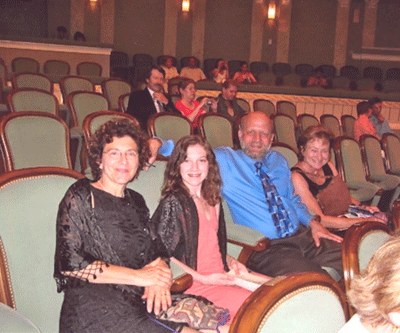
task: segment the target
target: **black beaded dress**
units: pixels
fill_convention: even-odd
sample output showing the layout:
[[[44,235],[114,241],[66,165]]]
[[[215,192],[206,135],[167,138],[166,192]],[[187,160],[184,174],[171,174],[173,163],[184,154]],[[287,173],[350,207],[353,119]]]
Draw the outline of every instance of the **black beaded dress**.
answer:
[[[123,332],[147,333],[152,332],[159,333],[172,331],[154,322],[148,317],[145,304],[141,298],[143,294],[143,288],[135,286],[108,284],[100,284],[90,283],[85,280],[90,273],[88,269],[77,278],[63,275],[61,271],[80,271],[95,261],[137,269],[141,268],[158,257],[165,257],[166,253],[161,243],[155,235],[149,228],[149,213],[143,197],[134,191],[126,189],[123,198],[116,197],[106,192],[94,188],[87,179],[82,179],[73,184],[67,192],[60,204],[57,220],[57,239],[54,274],[59,292],[64,291],[64,300],[61,311],[60,322],[60,332],[110,332],[114,333]],[[179,331],[186,325],[163,321],[166,325]]]

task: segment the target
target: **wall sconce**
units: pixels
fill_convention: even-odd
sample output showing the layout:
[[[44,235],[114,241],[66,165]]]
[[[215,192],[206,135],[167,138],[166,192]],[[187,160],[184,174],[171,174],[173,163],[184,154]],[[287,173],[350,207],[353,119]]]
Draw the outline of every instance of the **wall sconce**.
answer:
[[[97,4],[98,0],[90,0],[90,2],[95,4],[96,2]]]
[[[268,8],[268,19],[270,19],[274,20],[276,16],[276,6],[274,2],[270,2]]]
[[[189,12],[190,6],[190,0],[182,0],[182,12]]]

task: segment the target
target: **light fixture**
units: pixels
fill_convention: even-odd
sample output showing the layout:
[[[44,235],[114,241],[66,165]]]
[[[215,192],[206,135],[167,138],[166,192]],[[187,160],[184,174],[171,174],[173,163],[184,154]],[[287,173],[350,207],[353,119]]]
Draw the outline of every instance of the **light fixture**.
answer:
[[[91,2],[95,3],[99,1],[97,0],[90,0],[90,2]]]
[[[182,12],[189,12],[190,6],[190,0],[182,0]]]
[[[276,15],[276,7],[275,2],[271,2],[269,3],[268,12],[268,19],[270,19],[274,20]]]

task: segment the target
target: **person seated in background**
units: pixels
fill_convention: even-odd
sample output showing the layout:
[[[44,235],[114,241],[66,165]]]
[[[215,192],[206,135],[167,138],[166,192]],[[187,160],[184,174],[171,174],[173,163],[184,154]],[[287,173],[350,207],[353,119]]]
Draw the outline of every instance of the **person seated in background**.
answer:
[[[342,328],[338,333],[387,333],[400,332],[400,239],[398,234],[392,237],[376,251],[365,270],[360,275],[353,277],[350,289],[347,294],[350,304],[355,308],[357,312]]]
[[[233,280],[236,275],[249,274],[245,266],[235,259],[227,254],[227,241],[225,221],[221,203],[221,196],[220,192],[221,180],[215,156],[209,144],[203,137],[191,135],[181,138],[177,143],[169,159],[165,173],[161,201],[151,220],[157,228],[160,237],[173,260],[193,277],[194,283],[185,293],[204,297],[211,301],[217,306],[228,309],[232,320],[240,306],[251,293],[250,291],[237,286]],[[263,276],[265,283],[270,279]]]
[[[202,98],[201,101],[196,101],[196,91],[195,82],[190,79],[183,79],[179,84],[179,90],[181,97],[181,99],[177,101],[175,105],[176,109],[180,111],[184,116],[188,118],[191,123],[193,128],[196,129],[198,128],[198,119],[201,114],[206,113],[208,108],[215,112],[217,109],[217,103],[215,99],[206,97]]]
[[[382,101],[379,97],[375,97],[368,100],[369,105],[372,110],[372,114],[370,118],[370,120],[374,125],[377,131],[377,133],[381,138],[384,133],[394,133],[392,129],[390,127],[387,120],[381,113],[382,109]]]
[[[331,155],[331,149],[334,138],[333,133],[326,127],[322,125],[308,127],[301,135],[298,140],[299,156],[299,162],[292,167],[292,179],[295,191],[301,198],[302,202],[306,205],[309,211],[320,216],[322,225],[334,231],[344,230],[357,223],[372,221],[386,221],[385,217],[382,213],[378,215],[384,220],[372,214],[380,211],[377,207],[362,206],[370,217],[347,218],[343,214],[348,213],[350,205],[361,206],[360,202],[351,196],[347,187],[330,159]]]
[[[197,62],[196,58],[192,57],[188,59],[188,66],[183,68],[182,69],[180,74],[182,78],[183,77],[191,79],[195,82],[206,79],[206,77],[204,73],[201,69],[197,67]]]
[[[180,332],[195,332],[185,324],[166,321],[157,321],[152,313],[157,314],[171,306],[170,288],[172,284],[172,273],[168,265],[168,253],[149,220],[149,212],[143,197],[138,193],[125,187],[135,178],[146,164],[150,155],[146,135],[129,119],[109,121],[100,127],[91,138],[89,144],[89,161],[93,175],[93,181],[86,178],[80,179],[71,186],[60,203],[57,219],[55,266],[54,276],[57,283],[58,292],[65,293],[60,318],[59,332],[153,332],[164,333],[171,332],[170,328]]]
[[[237,116],[247,112],[238,104],[236,97],[237,91],[238,90],[236,81],[230,80],[226,80],[222,85],[222,89],[220,94],[218,97],[217,109],[217,113],[227,116],[234,122],[235,122]]]
[[[253,75],[248,69],[248,63],[244,61],[240,63],[240,71],[236,72],[233,77],[233,82],[234,80],[237,84],[248,83],[257,83],[257,81]]]
[[[318,70],[319,71],[316,71],[314,76],[310,76],[307,82],[307,86],[310,87],[321,87],[325,88],[328,87],[328,81],[323,77],[322,72]]]
[[[214,81],[218,83],[222,83],[229,79],[230,74],[229,73],[229,68],[228,64],[224,59],[220,58],[219,60],[218,58],[215,68],[211,71],[211,75]]]
[[[356,141],[359,141],[361,135],[368,134],[373,136],[380,140],[382,138],[378,134],[376,129],[374,125],[369,118],[370,118],[373,112],[369,102],[365,101],[357,103],[357,113],[358,117],[354,124],[354,137]]]
[[[66,39],[67,39],[67,31],[66,27],[62,26],[58,26],[57,29],[57,34],[56,38],[61,40]]]
[[[166,56],[164,60],[164,64],[160,66],[164,69],[165,73],[165,75],[163,84],[164,92],[168,92],[168,81],[171,79],[179,76],[179,74],[176,67],[174,66],[173,65],[173,58],[170,56]]]
[[[78,31],[74,34],[74,40],[77,41],[85,42],[86,40],[85,36],[82,32]]]
[[[127,113],[135,117],[139,122],[142,129],[147,131],[147,121],[153,114],[165,111],[169,112],[180,113],[176,109],[173,103],[169,97],[163,93],[163,84],[165,72],[163,68],[158,66],[151,66],[146,73],[146,82],[147,86],[144,90],[134,91],[130,96],[128,104]]]

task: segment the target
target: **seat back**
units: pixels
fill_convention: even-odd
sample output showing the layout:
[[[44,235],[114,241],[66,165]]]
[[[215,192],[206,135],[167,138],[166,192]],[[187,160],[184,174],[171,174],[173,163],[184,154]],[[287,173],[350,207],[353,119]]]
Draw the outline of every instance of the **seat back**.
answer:
[[[204,74],[205,74],[207,78],[211,78],[211,72],[216,66],[218,59],[216,58],[209,58],[204,60]]]
[[[297,124],[297,115],[296,106],[294,103],[287,101],[277,101],[276,105],[276,109],[278,114],[283,114],[287,115],[292,118],[295,124]]]
[[[339,76],[331,79],[333,89],[339,89],[350,90],[351,80],[351,79],[345,76]]]
[[[72,170],[57,168],[34,168],[9,172],[0,176],[0,203],[7,203],[7,209],[0,209],[0,233],[8,260],[9,272],[7,278],[11,283],[12,289],[8,290],[9,298],[14,299],[17,310],[37,325],[42,332],[59,332],[59,319],[63,295],[57,292],[56,284],[53,278],[54,266],[55,238],[56,240],[55,229],[58,206],[66,191],[76,180],[83,176]],[[4,280],[0,280],[1,285]]]
[[[48,92],[53,93],[53,82],[46,76],[39,73],[21,72],[13,75],[12,80],[12,85],[13,89],[22,88],[33,88],[47,91]]]
[[[297,154],[298,152],[297,143],[295,133],[295,124],[292,118],[285,114],[281,114],[277,113],[277,114],[273,116],[274,125],[275,129],[276,137],[277,141],[284,143],[290,146]]]
[[[181,137],[192,134],[192,129],[190,121],[182,115],[176,114],[175,113],[161,112],[153,115],[149,120],[147,126],[148,132],[150,136],[156,136],[164,140],[172,140],[176,143]]]
[[[357,67],[350,65],[346,65],[348,66],[343,66],[340,70],[340,76],[349,78],[351,80],[357,80],[359,77],[359,70]]]
[[[400,142],[399,138],[395,135],[391,133],[385,133],[382,137],[382,144],[385,155],[386,168],[388,172],[393,174],[400,175]]]
[[[341,136],[341,129],[339,119],[335,116],[331,114],[323,114],[325,115],[321,115],[320,120],[321,124],[327,127],[331,130],[335,137],[337,137]]]
[[[148,70],[153,64],[153,58],[151,55],[138,53],[133,56],[133,69],[134,71],[133,76],[135,83],[142,82],[144,81],[145,77],[145,75]]]
[[[393,79],[400,80],[400,68],[391,68],[386,71],[386,79],[390,80]]]
[[[354,136],[354,123],[356,120],[356,118],[354,116],[350,115],[342,115],[341,117],[342,131],[343,135],[349,137],[353,138]]]
[[[328,64],[324,64],[319,66],[316,68],[315,67],[315,72],[321,72],[323,77],[328,78],[332,78],[336,76],[337,68],[336,70],[335,66]]]
[[[275,112],[275,108],[274,104],[270,101],[265,99],[257,99],[253,101],[253,110],[256,111],[261,111],[265,113],[269,116],[273,115]]]
[[[387,241],[390,235],[390,230],[388,226],[378,222],[365,222],[361,224],[351,226],[347,231],[344,237],[342,245],[342,258],[344,273],[344,279],[346,292],[350,289],[352,279],[367,267],[369,261],[381,245]],[[355,311],[350,308],[351,315]]]
[[[129,99],[131,94],[129,93],[125,94],[124,94],[120,96],[119,96],[118,100],[119,108],[120,111],[126,112],[128,107]]]
[[[366,67],[363,72],[363,77],[368,78],[370,78],[376,81],[381,81],[383,78],[383,73],[382,69],[378,67],[370,66],[371,67]]]
[[[261,72],[257,75],[257,79],[258,83],[271,86],[275,85],[276,83],[277,78],[275,74],[271,72],[269,72],[263,71],[265,72]]]
[[[8,72],[7,67],[3,59],[0,58],[0,79],[1,77],[4,85],[7,80],[8,80]]]
[[[362,135],[360,138],[359,143],[361,147],[361,150],[367,176],[367,179],[375,180],[381,176],[386,174],[384,163],[382,158],[380,141],[375,137],[371,135]]]
[[[30,58],[22,57],[17,57],[12,60],[11,64],[12,68],[12,72],[16,73],[19,72],[29,72],[38,73],[40,68],[40,66],[39,62],[34,59]]]
[[[228,63],[229,70],[231,75],[232,76],[241,69],[241,65],[242,61],[240,60],[229,60]]]
[[[78,64],[76,69],[78,75],[89,76],[96,76],[100,77],[102,74],[102,66],[99,64],[95,62],[82,62]]]
[[[69,130],[65,122],[55,115],[39,112],[18,112],[4,116],[0,121],[0,132],[1,146],[4,152],[6,163],[6,171],[42,166],[72,168],[71,160],[69,151],[70,137]]]
[[[44,74],[52,74],[66,76],[70,74],[70,66],[68,62],[60,60],[47,60],[44,64],[43,70],[44,69]]]
[[[272,72],[277,76],[281,76],[285,75],[290,74],[292,73],[292,69],[291,65],[287,63],[277,62],[272,65]]]
[[[282,76],[282,85],[287,86],[296,87],[300,87],[302,84],[302,80],[303,78],[299,75],[295,73],[292,73]]]
[[[58,100],[52,93],[37,89],[31,88],[22,88],[10,91],[7,96],[8,106],[11,112],[36,111],[44,112],[56,115],[59,115],[59,104]]]
[[[120,79],[114,78],[108,78],[110,79],[103,80],[101,84],[102,88],[102,91],[108,102],[112,110],[118,110],[119,108],[118,100],[121,95],[130,94],[132,91],[132,87],[126,82]]]
[[[251,110],[251,109],[250,105],[248,101],[242,98],[236,98],[236,100],[239,105],[242,109],[246,111],[246,113],[250,112]]]
[[[109,105],[107,100],[104,96],[99,93],[92,92],[86,91],[77,91],[68,95],[67,100],[67,105],[71,112],[74,127],[82,128],[83,121],[86,116],[94,112],[98,111],[102,111],[109,110]]]
[[[254,332],[265,333],[310,333],[337,333],[349,318],[346,303],[346,298],[341,288],[333,279],[326,275],[318,273],[300,273],[284,278],[277,278],[264,284],[251,294],[242,305],[236,315],[231,325],[230,332],[241,333],[250,333]]]
[[[220,147],[230,147],[234,148],[235,144],[234,135],[236,135],[233,122],[227,117],[223,115],[215,113],[204,113],[199,118],[199,127],[201,135],[208,141],[213,149]]]
[[[110,68],[113,69],[119,67],[127,67],[129,59],[128,58],[128,54],[124,52],[118,51],[112,51],[110,55]]]
[[[374,79],[370,78],[361,78],[356,81],[357,89],[359,91],[373,91],[375,90],[376,82]]]
[[[265,62],[255,61],[250,64],[250,70],[253,74],[253,75],[257,77],[261,72],[268,72],[268,64]]]
[[[399,92],[400,90],[400,81],[397,79],[387,79],[389,80],[384,80],[382,83],[383,92],[387,93],[388,92]]]
[[[281,142],[273,142],[272,145],[271,149],[280,153],[284,156],[287,161],[289,165],[289,168],[292,168],[298,161],[298,156],[296,152],[293,148],[288,145]]]
[[[140,126],[137,120],[132,116],[128,114],[122,112],[114,111],[99,111],[92,113],[85,117],[82,127],[83,127],[83,131],[85,136],[86,142],[89,142],[90,137],[92,136],[99,127],[105,123],[110,120],[121,119],[129,119],[135,123],[138,127]]]
[[[319,123],[318,119],[314,116],[310,114],[301,114],[297,116],[297,122],[299,125],[301,133],[302,132],[304,132],[307,128],[311,126],[315,126],[319,125]]]
[[[78,91],[95,91],[95,87],[94,85],[89,79],[78,76],[65,76],[67,77],[63,77],[60,81],[60,86],[64,102],[65,103],[67,99],[67,96],[73,92]]]

